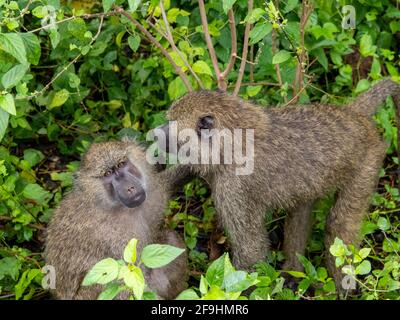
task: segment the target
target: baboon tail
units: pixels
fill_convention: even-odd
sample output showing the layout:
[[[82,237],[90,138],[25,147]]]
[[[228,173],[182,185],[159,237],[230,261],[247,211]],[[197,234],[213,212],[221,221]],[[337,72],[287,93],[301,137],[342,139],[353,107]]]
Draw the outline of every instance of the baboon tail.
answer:
[[[400,112],[400,85],[389,78],[385,78],[373,86],[367,91],[358,96],[349,106],[351,108],[356,112],[371,117],[375,114],[379,106],[385,101],[388,96],[392,96],[394,100],[398,112]]]

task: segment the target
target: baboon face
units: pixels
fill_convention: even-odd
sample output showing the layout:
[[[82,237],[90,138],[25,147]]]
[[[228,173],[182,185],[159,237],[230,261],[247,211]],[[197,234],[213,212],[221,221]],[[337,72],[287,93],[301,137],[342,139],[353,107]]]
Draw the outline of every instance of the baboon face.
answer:
[[[240,119],[241,115],[240,100],[234,99],[225,93],[202,90],[202,91],[189,93],[174,103],[168,112],[167,117],[170,123],[160,127],[165,133],[167,137],[167,143],[169,139],[176,139],[171,135],[175,133],[170,128],[171,120],[175,122],[177,126],[177,131],[178,137],[176,137],[179,147],[186,142],[183,135],[179,134],[184,130],[190,129],[195,131],[198,139],[211,137],[215,132],[223,130],[230,130],[241,127]],[[166,150],[170,152],[174,152],[174,150]]]
[[[104,197],[104,192],[110,204],[121,204],[127,207],[132,208],[140,206],[146,199],[145,174],[144,170],[145,164],[143,163],[144,155],[134,154],[135,150],[129,147],[129,143],[121,142],[118,143],[118,148],[115,148],[116,143],[112,142],[113,148],[112,153],[108,148],[112,145],[108,143],[93,144],[88,151],[83,160],[81,169],[79,173],[79,177],[82,185],[90,188],[90,190],[97,190],[98,194],[94,196]]]

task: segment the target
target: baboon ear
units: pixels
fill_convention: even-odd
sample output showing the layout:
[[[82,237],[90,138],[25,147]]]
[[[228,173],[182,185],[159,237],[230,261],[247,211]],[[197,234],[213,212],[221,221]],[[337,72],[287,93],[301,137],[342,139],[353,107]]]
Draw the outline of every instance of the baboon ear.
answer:
[[[206,129],[213,129],[214,127],[214,123],[215,121],[213,116],[211,115],[207,115],[199,118],[197,126],[199,130]]]

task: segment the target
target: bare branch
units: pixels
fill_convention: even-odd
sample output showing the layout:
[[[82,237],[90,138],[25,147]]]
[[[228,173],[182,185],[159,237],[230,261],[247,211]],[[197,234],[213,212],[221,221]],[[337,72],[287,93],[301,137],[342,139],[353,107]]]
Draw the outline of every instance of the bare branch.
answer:
[[[302,12],[300,20],[300,47],[301,51],[298,57],[298,64],[296,70],[295,79],[293,85],[293,96],[297,99],[292,99],[295,104],[298,101],[299,93],[303,91],[302,89],[304,84],[303,85],[304,71],[304,66],[306,58],[306,52],[304,42],[305,31],[305,27],[309,17],[312,12],[313,8],[312,4],[308,0],[304,0],[302,4]]]
[[[231,52],[230,59],[226,68],[223,72],[222,71],[221,77],[225,79],[228,76],[232,69],[234,65],[235,61],[237,57],[237,41],[236,28],[234,16],[234,12],[231,8],[228,12],[229,24],[231,36]]]
[[[226,88],[226,84],[224,80],[221,76],[221,72],[218,65],[218,62],[213,44],[210,36],[205,8],[204,1],[202,0],[198,0],[199,7],[203,30],[207,46],[212,62],[214,70],[216,74],[218,86],[219,89],[225,90]]]
[[[254,82],[254,45],[251,45],[250,50],[250,59],[249,57],[250,63],[250,69],[249,80],[252,82]]]
[[[133,25],[134,25],[146,36],[148,40],[152,43],[158,48],[171,64],[175,70],[182,80],[185,86],[189,92],[194,90],[193,89],[188,78],[184,72],[182,70],[174,61],[166,49],[153,37],[151,33],[140,24],[137,20],[132,17],[132,15],[127,12],[122,8],[114,5],[114,7],[115,11],[123,15],[131,21]]]
[[[204,85],[201,80],[194,71],[182,53],[177,47],[175,44],[173,37],[167,17],[163,2],[163,0],[160,0],[160,7],[162,15],[166,30],[165,34],[159,33],[165,37],[171,46],[172,49],[177,53],[184,63],[199,85],[203,90],[204,86]]]
[[[233,95],[237,95],[240,89],[245,69],[247,58],[248,48],[249,36],[251,25],[250,23],[246,23],[243,45],[242,58],[238,74],[237,80],[234,91]],[[250,13],[253,9],[253,0],[248,0],[248,13]]]

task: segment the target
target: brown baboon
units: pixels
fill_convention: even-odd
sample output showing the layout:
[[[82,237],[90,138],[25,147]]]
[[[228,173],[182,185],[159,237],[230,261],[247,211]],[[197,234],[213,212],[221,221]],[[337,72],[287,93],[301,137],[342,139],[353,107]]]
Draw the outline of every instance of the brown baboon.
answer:
[[[196,174],[204,178],[210,185],[219,217],[229,235],[235,267],[247,269],[256,262],[265,258],[268,248],[268,238],[264,218],[267,210],[283,208],[287,211],[284,234],[284,250],[287,258],[284,270],[302,270],[295,253],[304,254],[311,226],[311,214],[314,201],[332,191],[337,190],[337,200],[328,217],[325,245],[327,250],[337,236],[347,243],[358,244],[360,225],[368,209],[369,199],[377,182],[378,173],[385,155],[386,145],[381,139],[370,117],[389,94],[399,97],[400,87],[389,79],[380,82],[349,105],[345,107],[318,104],[292,107],[262,108],[223,92],[201,91],[188,94],[173,104],[168,113],[168,120],[176,121],[178,137],[173,137],[169,134],[168,140],[177,139],[178,151],[187,141],[178,135],[186,128],[194,129],[198,133],[197,142],[201,147],[202,131],[206,129],[254,129],[254,171],[248,175],[235,175],[239,163],[225,164],[182,164],[177,166],[177,175]],[[326,255],[328,269],[335,280],[337,288],[341,290],[341,272],[335,268],[334,260],[328,251]],[[160,128],[166,132],[170,132],[169,124]],[[222,157],[223,150],[220,143],[218,151]]]
[[[84,157],[80,169],[77,173],[73,191],[64,199],[49,223],[45,253],[46,263],[55,267],[56,275],[56,288],[53,293],[58,299],[96,299],[102,288],[98,286],[81,287],[81,282],[88,271],[96,263],[102,259],[109,257],[121,259],[124,248],[133,237],[138,239],[138,253],[145,246],[151,243],[165,243],[184,248],[184,244],[173,231],[162,231],[163,215],[168,199],[168,184],[146,161],[144,151],[134,142],[109,142],[93,144]],[[153,270],[145,269],[144,274],[150,289],[155,290],[159,296],[166,299],[173,298],[185,288],[186,254],[182,255],[165,267]]]

